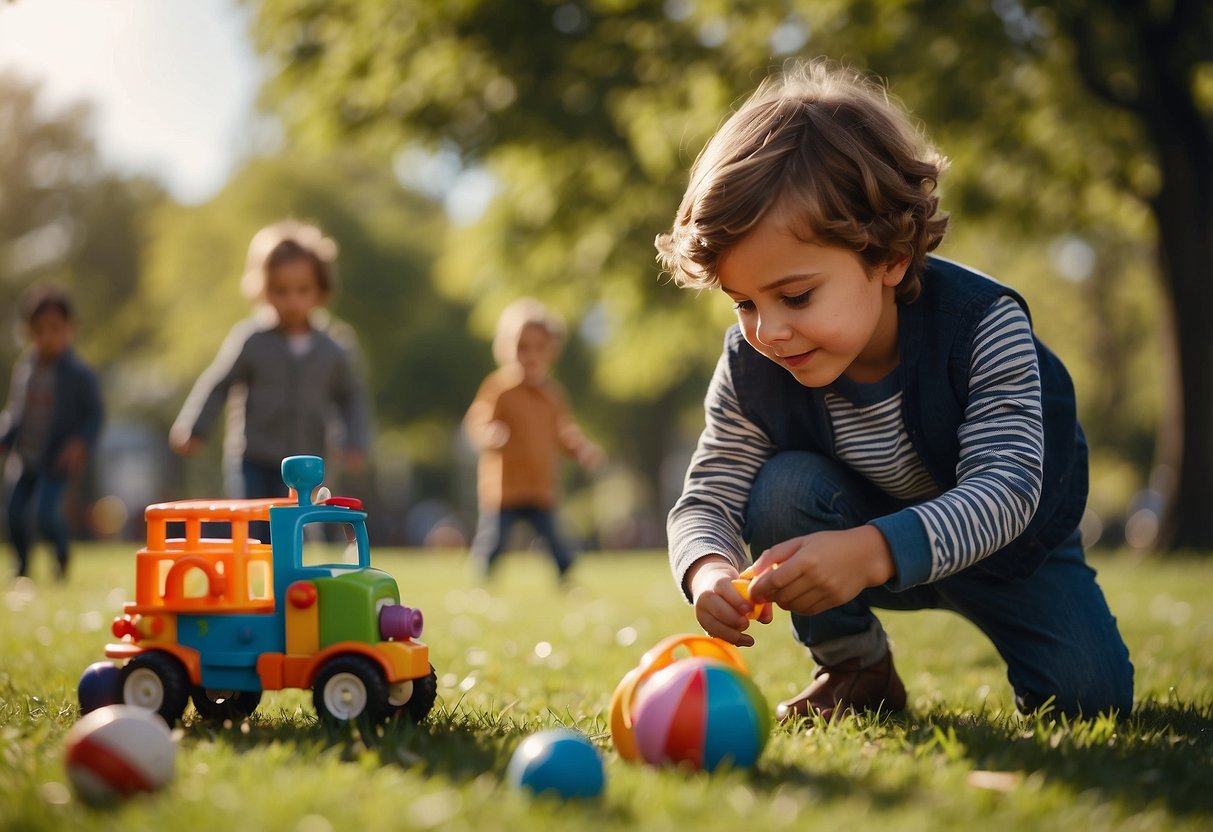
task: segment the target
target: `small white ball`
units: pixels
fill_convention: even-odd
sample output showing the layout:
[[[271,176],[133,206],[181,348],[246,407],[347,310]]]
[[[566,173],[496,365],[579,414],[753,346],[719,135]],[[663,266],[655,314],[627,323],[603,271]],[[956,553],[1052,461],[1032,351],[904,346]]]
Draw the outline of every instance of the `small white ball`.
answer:
[[[173,777],[176,748],[167,724],[154,712],[132,706],[117,704],[90,711],[66,735],[64,762],[69,780],[78,795],[88,803],[96,805],[111,803],[138,793],[155,791],[167,784]]]

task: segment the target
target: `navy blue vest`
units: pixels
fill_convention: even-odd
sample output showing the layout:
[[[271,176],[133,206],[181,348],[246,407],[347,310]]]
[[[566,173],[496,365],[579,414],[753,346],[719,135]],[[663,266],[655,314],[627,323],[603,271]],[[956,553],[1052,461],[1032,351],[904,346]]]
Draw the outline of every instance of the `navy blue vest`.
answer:
[[[955,263],[931,256],[922,278],[922,293],[914,303],[898,305],[899,345],[902,386],[902,415],[911,443],[940,491],[955,487],[959,448],[958,434],[968,398],[968,374],[976,329],[994,303],[1003,296],[1012,297],[1028,312],[1025,300],[1012,289]],[[1088,486],[1087,444],[1077,419],[1073,383],[1059,358],[1035,338],[1041,376],[1045,449],[1042,493],[1036,512],[1024,532],[1009,544],[973,566],[1008,580],[1027,577],[1076,529],[1085,508]],[[740,407],[745,416],[764,431],[779,450],[807,450],[835,458],[832,433],[823,390],[801,386],[790,373],[748,346],[736,325],[727,333],[725,346]]]

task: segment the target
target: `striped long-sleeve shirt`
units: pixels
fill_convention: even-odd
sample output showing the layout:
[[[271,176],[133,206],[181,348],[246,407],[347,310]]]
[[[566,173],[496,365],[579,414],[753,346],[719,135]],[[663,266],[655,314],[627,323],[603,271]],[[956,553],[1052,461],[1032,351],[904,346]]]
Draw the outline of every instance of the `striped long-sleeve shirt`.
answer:
[[[896,499],[914,503],[908,508],[924,526],[924,543],[897,541],[898,546],[925,546],[925,551],[894,551],[894,560],[929,559],[930,582],[962,570],[1009,543],[1027,527],[1040,497],[1044,448],[1039,369],[1028,316],[1016,301],[1006,296],[991,308],[977,329],[970,366],[968,401],[958,436],[960,448],[956,486],[941,493],[912,447],[902,419],[900,381],[897,372],[876,384],[862,385],[841,379],[825,392],[837,458]],[[720,358],[705,400],[705,427],[687,473],[683,493],[670,514],[667,527],[672,569],[680,586],[689,566],[709,553],[726,556],[741,570],[749,561],[740,534],[753,478],[777,449],[763,431],[744,416],[738,403],[726,355]]]

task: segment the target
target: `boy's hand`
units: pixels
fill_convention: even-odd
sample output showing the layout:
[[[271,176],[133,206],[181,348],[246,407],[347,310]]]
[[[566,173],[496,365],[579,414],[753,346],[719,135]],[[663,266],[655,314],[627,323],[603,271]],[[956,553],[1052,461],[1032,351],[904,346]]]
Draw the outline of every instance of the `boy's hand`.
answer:
[[[494,420],[485,424],[482,435],[484,447],[488,449],[500,449],[506,445],[510,436],[510,431],[509,427],[505,422],[498,420]]]
[[[744,599],[731,582],[738,577],[738,573],[731,563],[722,557],[708,556],[695,563],[688,572],[687,583],[693,602],[697,621],[707,634],[742,647],[753,646],[754,638],[745,632],[751,621],[746,615],[754,609],[752,604]],[[770,623],[771,613],[768,607],[757,620],[761,623]]]
[[[83,471],[87,458],[87,445],[81,437],[74,437],[67,440],[56,458],[54,467],[57,471],[73,477]]]
[[[601,447],[590,441],[586,440],[579,448],[576,457],[578,463],[585,469],[590,472],[596,471],[605,462],[605,453]]]
[[[896,572],[888,545],[880,530],[866,525],[844,531],[824,531],[787,540],[766,550],[755,563],[754,570],[758,575],[750,585],[751,599],[756,603],[773,602],[790,611],[805,615],[820,613],[850,601],[866,588],[883,584],[892,578]],[[773,564],[779,564],[780,568],[772,569]]]
[[[204,440],[194,435],[188,428],[184,429],[174,424],[169,433],[169,443],[172,450],[182,456],[190,456],[200,451],[204,444]]]

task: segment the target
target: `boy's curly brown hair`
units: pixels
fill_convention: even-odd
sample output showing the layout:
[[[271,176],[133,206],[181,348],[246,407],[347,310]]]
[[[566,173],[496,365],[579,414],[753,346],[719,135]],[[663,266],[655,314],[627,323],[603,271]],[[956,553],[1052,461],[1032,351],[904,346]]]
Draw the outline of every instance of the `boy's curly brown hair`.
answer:
[[[940,244],[949,220],[939,209],[937,182],[948,162],[915,127],[903,108],[891,101],[885,88],[859,73],[821,61],[791,63],[782,74],[766,81],[711,139],[696,160],[671,232],[657,236],[658,261],[679,286],[716,288],[719,258],[768,215],[777,213],[797,238],[844,246],[857,252],[869,268],[908,259],[907,271],[895,294],[905,304],[918,298],[927,254]]]

